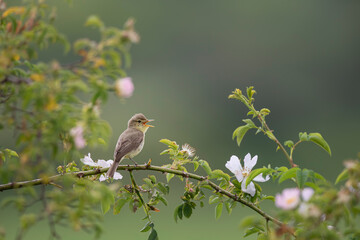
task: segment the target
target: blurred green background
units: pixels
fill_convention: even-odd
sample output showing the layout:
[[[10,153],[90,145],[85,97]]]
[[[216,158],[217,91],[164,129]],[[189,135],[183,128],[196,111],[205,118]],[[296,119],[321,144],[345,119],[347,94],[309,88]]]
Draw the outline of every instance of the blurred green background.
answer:
[[[156,127],[148,131],[144,150],[135,158],[140,164],[152,158],[154,164],[161,165],[169,161],[166,157],[158,155],[166,147],[158,142],[162,138],[168,138],[180,144],[187,143],[195,147],[200,158],[207,160],[213,168],[219,168],[225,171],[225,162],[234,154],[242,158],[247,152],[259,156],[258,165],[287,166],[287,162],[280,152],[275,152],[276,145],[261,134],[255,135],[253,131],[248,132],[239,148],[231,138],[233,130],[240,125],[246,116],[247,110],[241,103],[227,98],[234,88],[244,89],[252,84],[257,91],[255,104],[256,108],[267,107],[272,111],[267,121],[279,140],[297,139],[299,131],[320,132],[330,145],[333,154],[330,158],[326,152],[313,144],[305,143],[299,146],[294,154],[295,162],[304,168],[311,168],[333,181],[341,170],[343,160],[354,158],[360,150],[359,70],[360,62],[360,1],[287,1],[283,0],[265,1],[162,1],[76,0],[70,5],[60,1],[47,1],[58,8],[56,26],[72,41],[79,38],[99,38],[96,30],[83,26],[88,15],[96,14],[109,26],[121,27],[128,17],[134,17],[137,21],[136,26],[142,41],[131,50],[133,64],[127,72],[133,79],[135,86],[134,96],[122,103],[115,95],[109,99],[102,111],[102,115],[112,126],[113,133],[107,149],[87,149],[84,153],[91,152],[94,159],[112,159],[113,150],[118,136],[126,127],[127,121],[134,113],[142,112],[149,118],[154,118]],[[196,209],[192,218],[175,223],[172,211],[181,201],[182,185],[173,181],[168,207],[163,207],[160,213],[154,213],[153,219],[161,239],[218,239],[225,236],[241,238],[242,234],[238,227],[241,218],[253,212],[239,206],[229,217],[224,210],[222,217],[216,221],[213,206]],[[109,212],[105,217],[105,231],[102,239],[146,239],[146,235],[138,231],[146,223],[141,221],[142,213],[134,215],[126,208],[120,215],[114,216]],[[73,55],[64,56],[62,48],[56,45],[45,52],[38,60],[45,61],[57,59],[64,63],[76,61]],[[18,228],[12,209],[1,210],[0,223],[7,228],[8,237],[12,238]],[[26,239],[48,239],[48,228],[46,223],[41,223],[26,235]],[[61,233],[65,239],[87,239],[89,235],[64,228]],[[261,184],[265,193],[272,194],[281,189],[276,182]],[[0,136],[1,145],[6,146],[7,136]],[[124,184],[129,180],[128,174],[124,173]],[[269,202],[269,213],[274,212]],[[136,178],[141,179],[142,174],[136,174]],[[15,4],[20,1],[10,1]]]

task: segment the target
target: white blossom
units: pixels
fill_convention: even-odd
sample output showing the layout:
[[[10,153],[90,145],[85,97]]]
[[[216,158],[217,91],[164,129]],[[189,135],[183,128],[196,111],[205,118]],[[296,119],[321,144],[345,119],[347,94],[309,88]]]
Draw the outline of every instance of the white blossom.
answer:
[[[195,152],[196,150],[188,144],[184,144],[183,146],[182,144],[182,150],[185,154],[185,155],[189,157],[193,157],[195,154]]]
[[[108,168],[112,165],[113,161],[114,160],[108,160],[106,161],[101,159],[96,162],[93,161],[89,152],[88,155],[81,159],[80,160],[86,165],[94,167],[104,168]],[[113,177],[114,180],[119,180],[123,178],[123,177],[120,173],[116,172],[115,173]],[[103,181],[107,180],[108,178],[105,173],[101,175],[99,179],[100,182]]]
[[[235,176],[238,181],[242,183],[241,185],[242,191],[254,196],[256,191],[254,182],[250,182],[247,187],[246,184],[246,180],[250,173],[253,167],[256,165],[258,156],[256,154],[252,159],[250,153],[249,153],[245,156],[244,161],[244,169],[242,166],[238,157],[234,155],[230,157],[230,161],[228,161],[225,165]],[[253,181],[262,182],[268,181],[271,178],[268,176],[264,177],[260,174],[254,178]]]

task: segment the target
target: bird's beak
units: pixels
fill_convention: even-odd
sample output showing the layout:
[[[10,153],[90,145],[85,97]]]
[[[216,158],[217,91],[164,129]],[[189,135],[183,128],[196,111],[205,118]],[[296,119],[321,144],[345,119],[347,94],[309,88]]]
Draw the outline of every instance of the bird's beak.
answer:
[[[143,124],[144,126],[149,127],[155,127],[152,125],[146,124],[149,122],[154,121],[154,119],[150,119],[146,120]]]

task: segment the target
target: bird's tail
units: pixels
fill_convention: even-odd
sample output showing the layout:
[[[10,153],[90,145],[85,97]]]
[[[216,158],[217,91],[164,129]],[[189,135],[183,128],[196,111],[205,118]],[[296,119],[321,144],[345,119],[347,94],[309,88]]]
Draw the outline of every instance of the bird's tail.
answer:
[[[109,169],[106,174],[107,177],[112,178],[113,178],[114,174],[117,169],[118,165],[119,167],[120,161],[114,161],[110,168]]]

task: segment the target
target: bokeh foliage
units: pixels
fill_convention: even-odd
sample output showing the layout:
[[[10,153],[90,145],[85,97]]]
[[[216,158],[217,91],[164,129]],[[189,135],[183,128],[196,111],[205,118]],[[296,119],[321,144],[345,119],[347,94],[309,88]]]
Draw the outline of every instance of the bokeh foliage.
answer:
[[[161,167],[151,166],[151,162],[142,166],[121,166],[121,170],[129,170],[131,180],[129,184],[120,186],[116,183],[104,184],[97,182],[102,170],[97,167],[79,166],[72,160],[79,158],[79,147],[72,130],[80,128],[82,136],[89,147],[106,144],[111,130],[107,122],[101,119],[101,106],[115,89],[115,80],[126,76],[125,69],[130,66],[130,56],[128,52],[131,44],[139,42],[139,37],[134,28],[134,19],[129,19],[122,29],[107,26],[96,16],[90,16],[85,24],[99,33],[99,40],[80,39],[71,44],[52,25],[57,13],[43,1],[27,1],[25,5],[8,7],[0,0],[1,19],[0,40],[0,95],[1,111],[0,126],[2,131],[13,134],[8,141],[16,140],[16,152],[2,145],[0,151],[0,171],[2,183],[39,178],[40,189],[29,186],[16,190],[16,195],[2,201],[3,206],[14,206],[20,213],[18,239],[22,238],[28,229],[42,219],[48,220],[51,238],[60,238],[56,225],[69,226],[76,230],[92,231],[96,237],[100,237],[102,216],[113,207],[113,214],[119,214],[126,203],[134,213],[141,208],[145,211],[145,225],[140,231],[149,233],[148,239],[157,239],[158,235],[150,213],[167,204],[166,196],[169,192],[168,182],[176,177],[185,184],[180,204],[175,208],[174,215],[176,221],[191,217],[198,206],[203,207],[205,200],[205,190],[210,191],[209,204],[215,204],[215,218],[220,219],[224,207],[230,215],[238,202],[258,212],[264,219],[246,218],[241,225],[246,229],[246,236],[256,234],[259,239],[289,238],[295,234],[300,239],[323,237],[337,239],[345,237],[355,239],[360,235],[356,223],[359,211],[359,163],[354,161],[348,162],[345,169],[339,176],[337,182],[347,180],[340,190],[318,173],[301,167],[301,163],[294,161],[293,152],[298,144],[305,142],[314,142],[330,154],[330,147],[321,134],[300,132],[298,141],[286,140],[283,145],[264,120],[271,110],[265,108],[257,111],[253,104],[255,91],[251,86],[244,95],[238,88],[230,97],[241,101],[249,110],[250,119],[244,119],[245,125],[238,127],[233,135],[239,145],[248,130],[255,129],[274,142],[290,163],[290,168],[284,167],[273,168],[269,165],[247,173],[245,184],[249,184],[258,175],[270,176],[280,183],[285,181],[294,182],[298,188],[311,187],[316,193],[309,203],[312,207],[312,214],[304,215],[296,211],[280,211],[277,220],[261,210],[260,203],[265,200],[275,200],[274,196],[265,196],[260,185],[256,184],[256,194],[252,196],[245,192],[241,182],[219,169],[212,169],[207,161],[193,155],[190,146],[181,148],[176,142],[166,139],[160,140],[168,147],[161,153],[169,155],[170,162]],[[38,54],[55,44],[62,44],[65,52],[71,51],[77,55],[77,61],[70,63],[62,63],[55,60],[47,63],[37,61]],[[134,170],[152,170],[166,173],[163,180],[150,174],[138,185],[133,174]],[[56,168],[60,174],[56,182],[49,179]],[[203,169],[205,176],[193,174],[189,169]],[[4,238],[6,231],[0,228],[0,237]],[[254,117],[259,120],[260,125],[253,122]]]
[[[99,40],[81,39],[71,43],[53,25],[56,18],[56,9],[48,5],[45,1],[26,1],[20,6],[7,6],[8,2],[0,0],[0,131],[8,136],[9,144],[16,143],[16,152],[0,145],[0,179],[2,183],[18,181],[39,177],[46,183],[50,175],[56,173],[56,169],[62,173],[79,170],[73,160],[79,158],[79,149],[85,147],[76,145],[76,137],[71,131],[80,127],[82,136],[88,147],[106,145],[111,131],[109,124],[101,118],[101,105],[106,102],[109,94],[115,94],[115,80],[126,76],[125,69],[131,65],[129,51],[132,44],[140,40],[134,29],[134,19],[129,19],[122,28],[108,27],[96,16],[90,16],[85,23],[85,27],[90,27],[99,34]],[[86,229],[100,233],[98,225],[99,215],[92,207],[108,195],[110,190],[107,186],[70,177],[62,179],[61,186],[55,184],[35,190],[31,186],[17,191],[17,195],[4,201],[4,205],[13,205],[24,215],[20,218],[21,228],[18,237],[22,236],[24,231],[41,219],[48,219],[52,229],[56,223],[69,224],[75,229]],[[56,60],[45,62],[38,61],[39,54],[56,45],[62,45],[65,53],[73,52],[78,58],[74,63],[63,63]],[[42,215],[32,212],[33,205],[41,205]],[[53,228],[52,233],[53,237],[59,237]]]

